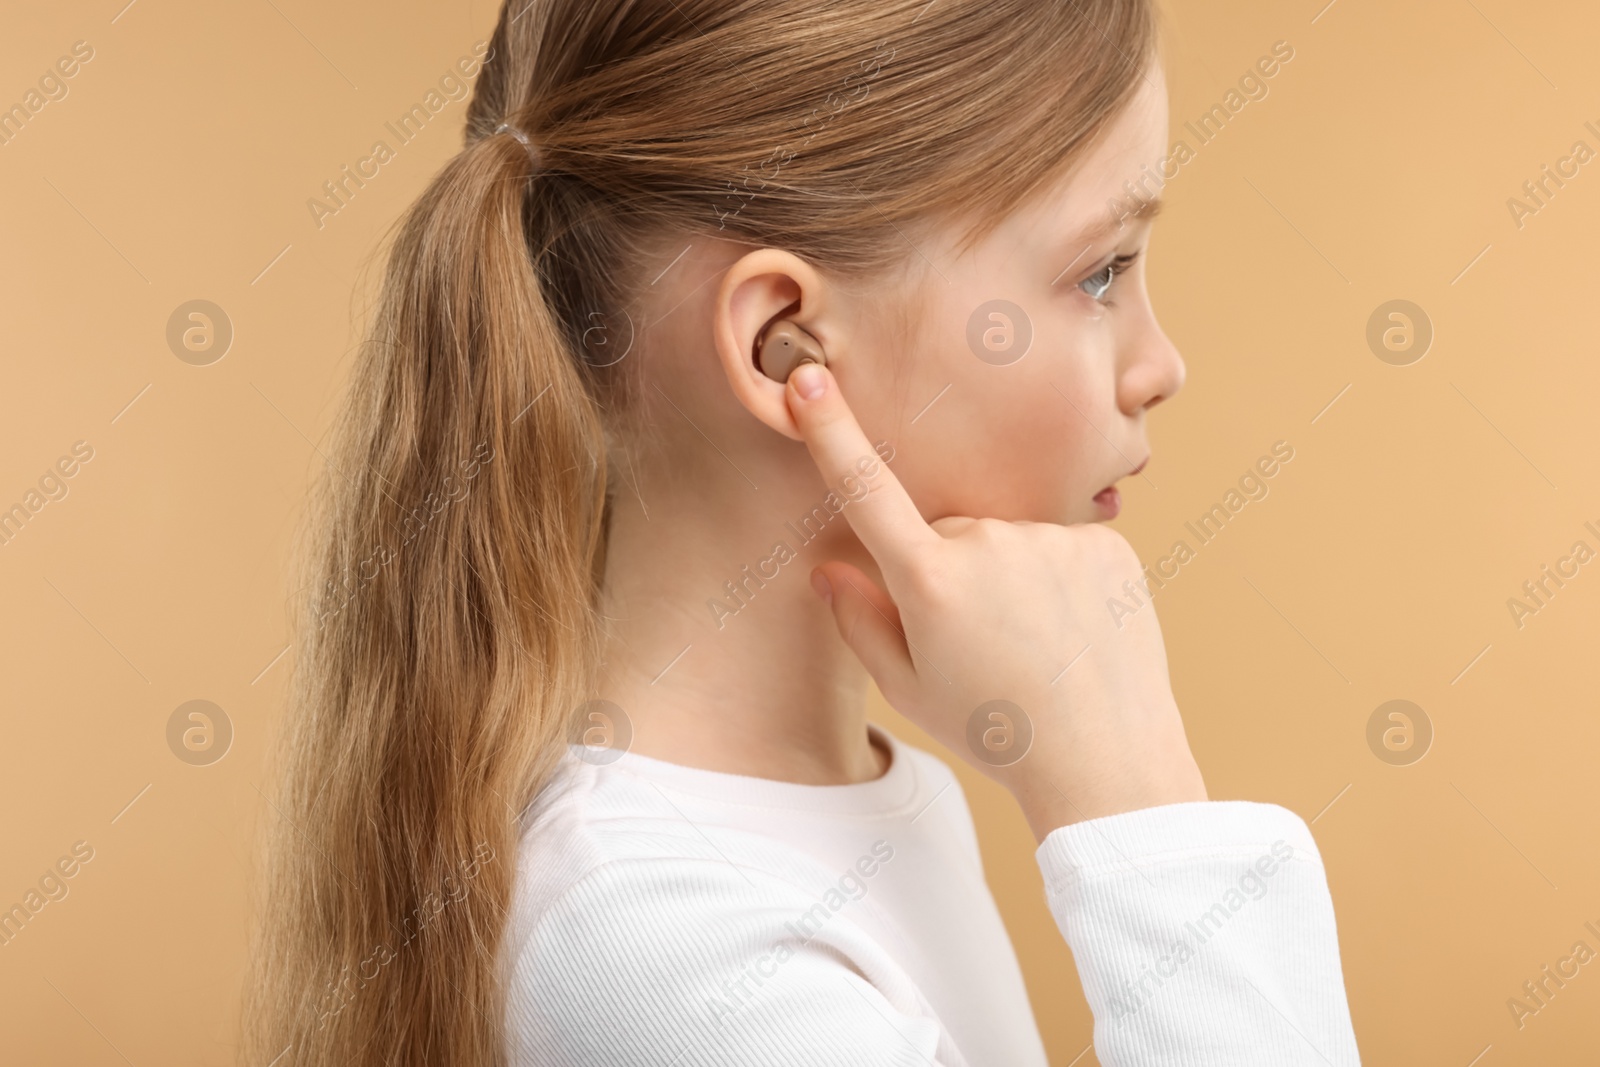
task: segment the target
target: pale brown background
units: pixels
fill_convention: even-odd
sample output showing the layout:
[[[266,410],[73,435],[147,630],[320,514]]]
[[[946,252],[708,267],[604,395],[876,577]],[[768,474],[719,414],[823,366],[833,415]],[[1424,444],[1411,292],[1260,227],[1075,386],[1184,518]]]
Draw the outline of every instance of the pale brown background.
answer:
[[[1591,3],[1466,0],[1197,1],[1168,6],[1174,137],[1280,39],[1295,59],[1170,183],[1149,269],[1157,310],[1190,364],[1186,391],[1154,417],[1151,480],[1133,480],[1119,528],[1152,560],[1278,439],[1297,455],[1157,599],[1192,743],[1214,796],[1278,801],[1310,820],[1330,872],[1354,1024],[1366,1062],[1496,1066],[1593,1062],[1600,1044],[1600,963],[1592,963],[1519,1031],[1505,1001],[1600,922],[1595,645],[1600,563],[1592,563],[1519,631],[1505,601],[1599,522],[1595,250],[1600,162],[1591,163],[1519,231],[1505,201],[1600,122],[1599,19]],[[95,456],[0,554],[5,710],[0,759],[0,906],[9,907],[78,839],[96,855],[0,955],[0,1041],[8,1064],[230,1064],[242,960],[248,837],[264,817],[262,760],[279,722],[287,668],[287,552],[346,375],[362,267],[385,229],[458,143],[465,104],[453,102],[320,232],[305,202],[493,28],[490,4],[103,1],[7,9],[0,38],[0,105],[11,103],[80,38],[96,55],[0,155],[1,508],[11,505],[80,438]],[[1069,956],[1045,910],[1030,837],[1008,797],[963,770],[988,862],[1055,1064],[1092,1064],[1091,1025]],[[1420,303],[1438,331],[1427,357],[1406,368],[1380,363],[1364,342],[1368,315],[1394,297]],[[227,357],[205,368],[178,361],[163,337],[172,309],[195,297],[218,302],[237,330]],[[194,697],[218,702],[237,729],[231,752],[210,767],[180,763],[164,739],[168,715]],[[1408,767],[1380,763],[1364,737],[1371,711],[1393,697],[1418,702],[1437,730],[1427,757]],[[876,713],[914,743],[932,744],[879,703]]]

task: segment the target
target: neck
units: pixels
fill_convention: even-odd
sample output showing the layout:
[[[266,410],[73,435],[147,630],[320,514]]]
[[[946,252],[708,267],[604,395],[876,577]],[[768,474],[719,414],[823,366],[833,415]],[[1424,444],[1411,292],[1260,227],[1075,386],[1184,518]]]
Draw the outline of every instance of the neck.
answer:
[[[807,544],[799,520],[824,493],[820,482],[786,494],[772,472],[762,478],[764,506],[751,507],[747,483],[739,481],[740,500],[718,503],[683,493],[652,495],[648,510],[630,485],[620,486],[614,496],[603,603],[608,635],[598,694],[625,709],[633,729],[632,752],[703,769],[809,784],[846,784],[875,779],[886,769],[888,755],[869,742],[864,710],[868,674],[839,637],[831,609],[810,589],[810,568],[829,558],[851,558],[861,550],[838,514]],[[687,473],[654,484],[715,484],[728,481],[726,468],[690,483]],[[773,556],[779,542],[793,552]]]

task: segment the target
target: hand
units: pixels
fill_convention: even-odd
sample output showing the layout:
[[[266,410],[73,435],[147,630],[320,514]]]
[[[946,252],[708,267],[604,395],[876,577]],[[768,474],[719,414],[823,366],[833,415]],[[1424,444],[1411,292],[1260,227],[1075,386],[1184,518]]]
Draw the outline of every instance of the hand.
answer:
[[[786,394],[790,409],[813,458],[831,487],[851,476],[866,483],[869,491],[843,508],[850,525],[879,566],[886,592],[852,564],[830,560],[812,571],[826,579],[839,632],[895,709],[1015,795],[1039,841],[1056,828],[1084,819],[1163,804],[1208,799],[1170,685],[1164,645],[1155,612],[1149,605],[1116,623],[1106,601],[1124,596],[1123,582],[1142,578],[1139,559],[1124,537],[1106,527],[947,516],[928,524],[894,474],[877,457],[826,367],[803,363],[789,379]],[[821,392],[808,399],[799,390],[820,380]]]

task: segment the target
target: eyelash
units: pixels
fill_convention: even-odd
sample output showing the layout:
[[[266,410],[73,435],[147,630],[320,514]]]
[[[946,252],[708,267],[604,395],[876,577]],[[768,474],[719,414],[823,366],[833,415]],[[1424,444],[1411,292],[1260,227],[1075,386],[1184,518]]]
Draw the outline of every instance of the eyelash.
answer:
[[[1116,278],[1126,272],[1138,258],[1139,252],[1117,257],[1105,266],[1079,283],[1079,288],[1096,301],[1107,306],[1115,306],[1115,301],[1103,297],[1110,289]],[[1099,290],[1100,296],[1084,287],[1106,272],[1110,272],[1110,276]]]

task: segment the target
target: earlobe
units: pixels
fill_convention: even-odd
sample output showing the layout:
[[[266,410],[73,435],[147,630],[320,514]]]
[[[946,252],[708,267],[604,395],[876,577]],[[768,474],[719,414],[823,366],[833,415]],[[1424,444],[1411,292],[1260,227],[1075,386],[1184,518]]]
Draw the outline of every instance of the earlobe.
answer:
[[[765,424],[796,441],[803,440],[787,405],[786,380],[793,367],[804,361],[826,362],[822,339],[827,286],[812,267],[790,252],[768,248],[743,255],[729,268],[720,284],[713,311],[713,334],[718,356],[730,385],[740,402]]]

